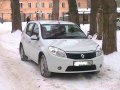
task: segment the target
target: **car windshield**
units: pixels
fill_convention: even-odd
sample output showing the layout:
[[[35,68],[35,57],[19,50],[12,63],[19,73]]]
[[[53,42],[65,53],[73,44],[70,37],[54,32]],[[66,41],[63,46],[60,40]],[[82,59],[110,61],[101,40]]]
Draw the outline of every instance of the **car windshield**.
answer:
[[[41,26],[41,30],[43,39],[87,39],[87,37],[83,32],[77,25],[71,24],[42,24]]]

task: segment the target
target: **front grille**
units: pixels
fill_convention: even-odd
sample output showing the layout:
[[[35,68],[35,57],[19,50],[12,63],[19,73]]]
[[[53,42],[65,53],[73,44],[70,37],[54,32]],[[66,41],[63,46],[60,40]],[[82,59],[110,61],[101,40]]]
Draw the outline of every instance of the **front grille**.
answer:
[[[96,52],[91,52],[89,53],[66,53],[67,57],[67,58],[74,59],[91,59],[95,57],[96,57]]]
[[[65,70],[68,71],[85,71],[92,70],[96,70],[96,66],[94,65],[90,65],[88,66],[70,66]]]

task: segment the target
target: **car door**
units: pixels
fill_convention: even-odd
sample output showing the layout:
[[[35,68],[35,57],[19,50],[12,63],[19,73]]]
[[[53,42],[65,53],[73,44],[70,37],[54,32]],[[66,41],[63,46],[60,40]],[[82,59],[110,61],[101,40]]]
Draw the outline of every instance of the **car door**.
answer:
[[[40,49],[40,47],[41,43],[39,37],[40,39],[39,35],[39,31],[40,29],[39,24],[35,23],[32,33],[31,37],[32,36],[34,35],[39,39],[37,40],[32,40],[32,38],[30,44],[29,42],[30,46],[31,54],[33,56],[30,58],[36,62],[38,62],[38,57]]]
[[[22,38],[23,38],[23,44],[24,50],[26,55],[30,58],[31,56],[32,55],[30,46],[31,40],[32,31],[34,26],[34,23],[29,23],[26,28],[26,29]]]

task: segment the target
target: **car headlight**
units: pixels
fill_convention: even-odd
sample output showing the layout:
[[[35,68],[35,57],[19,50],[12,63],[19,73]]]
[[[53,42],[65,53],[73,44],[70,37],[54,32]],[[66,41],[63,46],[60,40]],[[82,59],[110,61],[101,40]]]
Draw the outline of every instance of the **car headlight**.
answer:
[[[67,57],[65,52],[62,50],[58,48],[51,46],[50,45],[49,50],[53,55],[61,57]]]
[[[102,55],[103,52],[100,46],[98,45],[96,49],[96,56],[98,56]]]

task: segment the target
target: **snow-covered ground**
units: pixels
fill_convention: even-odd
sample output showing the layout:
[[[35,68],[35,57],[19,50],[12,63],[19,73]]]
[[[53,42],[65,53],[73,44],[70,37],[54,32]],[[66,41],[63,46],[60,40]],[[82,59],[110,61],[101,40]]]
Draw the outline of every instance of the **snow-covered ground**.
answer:
[[[6,22],[8,23],[0,24],[0,90],[120,90],[120,58],[119,60],[120,56],[120,31],[117,31],[118,52],[115,52],[109,55],[105,56],[104,57],[104,65],[101,71],[98,75],[88,74],[54,74],[53,77],[49,78],[45,78],[40,75],[39,69],[35,63],[31,61],[27,62],[24,62],[20,60],[18,49],[21,36],[21,32],[19,30],[11,34],[10,32],[11,30],[11,24],[10,22]],[[89,25],[81,25],[82,30],[83,30],[86,34],[89,29]],[[102,43],[102,42],[97,40],[94,38],[92,39],[101,45]],[[26,23],[23,23],[23,28],[25,27]]]

